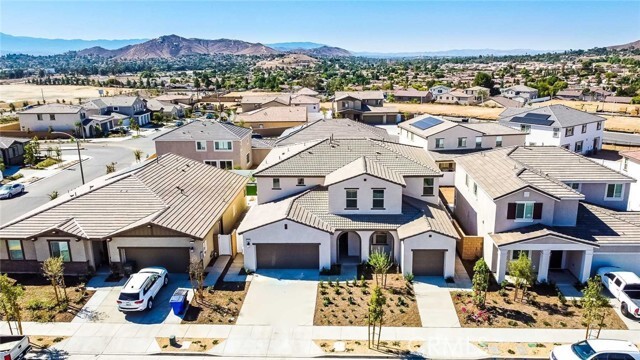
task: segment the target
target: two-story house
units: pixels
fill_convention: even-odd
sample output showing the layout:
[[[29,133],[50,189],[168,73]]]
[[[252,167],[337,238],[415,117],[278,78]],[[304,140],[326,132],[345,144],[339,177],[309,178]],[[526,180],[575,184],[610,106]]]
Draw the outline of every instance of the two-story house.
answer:
[[[24,161],[25,147],[32,139],[26,138],[19,138],[0,136],[0,159],[5,166],[20,166],[24,165]]]
[[[439,95],[445,94],[451,91],[453,89],[449,87],[444,85],[435,85],[429,89],[429,91],[432,95],[434,98],[438,96]]]
[[[352,120],[359,121],[370,124],[394,124],[398,121],[400,116],[398,110],[393,107],[384,107],[384,95],[382,91],[350,91],[348,92],[336,92],[333,104],[335,114],[339,117],[348,118]]]
[[[524,145],[526,134],[516,129],[501,125],[495,122],[466,123],[450,121],[443,118],[425,114],[403,122],[399,124],[400,143],[422,146],[436,162],[443,173],[443,177],[440,181],[441,186],[453,186],[456,166],[454,159],[458,156],[465,155],[470,153],[498,147],[507,147],[517,145]]]
[[[443,94],[439,94],[434,97],[436,103],[451,104],[466,105],[475,104],[475,95],[470,95],[458,90],[452,90]]]
[[[146,102],[141,98],[137,96],[116,96],[112,97],[104,97],[93,99],[82,105],[88,114],[93,115],[108,115],[117,114],[124,116],[123,121],[123,126],[130,126],[130,121],[134,120],[141,126],[145,125],[151,122],[151,112],[147,109]],[[117,122],[115,125],[118,126]]]
[[[512,98],[525,103],[530,100],[538,98],[538,90],[534,88],[523,85],[514,85],[514,86],[504,89],[501,92],[502,95],[508,98]]]
[[[640,255],[640,213],[625,212],[630,184],[636,180],[560,147],[530,147],[518,146],[491,150],[458,157],[455,184],[455,216],[466,233],[484,237],[483,246],[483,257],[500,283],[508,273],[508,263],[524,251],[530,258],[539,281],[553,280],[553,276],[558,273],[569,274],[584,283],[600,266],[619,266],[632,271],[639,271],[640,267],[635,259]]]
[[[430,91],[421,91],[414,88],[410,88],[406,89],[398,89],[393,92],[393,96],[396,102],[405,102],[426,103],[432,101],[432,95]]]
[[[334,119],[327,119],[319,120],[297,127],[289,129],[282,134],[275,142],[275,146],[283,146],[314,141],[327,138],[340,139],[368,138],[382,140],[389,142],[398,142],[398,137],[390,134],[384,129],[348,119],[338,118]]]
[[[275,107],[298,106],[302,106],[306,107],[309,113],[316,113],[320,111],[320,101],[317,97],[300,93],[294,94],[254,95],[243,96],[240,104],[243,112],[250,112],[257,109]]]
[[[473,104],[478,104],[484,102],[484,100],[488,99],[490,95],[490,90],[491,89],[480,86],[475,86],[461,90],[467,95],[469,95],[473,96]]]
[[[450,277],[454,275],[456,243],[458,236],[450,218],[438,200],[438,180],[442,176],[435,163],[422,148],[371,139],[326,139],[274,148],[254,174],[258,187],[258,204],[252,207],[238,229],[242,239],[245,267],[248,271],[263,268],[293,268],[328,269],[334,264],[358,264],[366,260],[374,250],[388,254],[404,273]]]
[[[252,130],[226,122],[206,121],[194,121],[181,127],[176,128],[159,136],[154,139],[157,155],[172,153],[216,167],[229,170],[234,168],[249,169],[252,165],[252,145],[251,138]]]
[[[527,133],[526,144],[531,146],[542,145],[560,146],[580,154],[586,154],[595,153],[601,149],[604,129],[605,118],[568,107],[564,105],[557,104],[536,108],[509,108],[500,113],[499,123],[520,130]]]
[[[20,127],[21,131],[28,132],[46,132],[50,130],[70,133],[74,133],[78,131],[79,124],[83,123],[87,117],[87,114],[81,106],[61,104],[47,104],[35,107],[22,111],[18,112]]]
[[[239,113],[235,116],[234,122],[250,128],[255,132],[267,137],[273,137],[278,136],[283,133],[286,129],[307,124],[310,119],[310,115],[307,108],[303,106],[296,107],[290,106],[282,106],[278,107],[267,107],[247,112]]]

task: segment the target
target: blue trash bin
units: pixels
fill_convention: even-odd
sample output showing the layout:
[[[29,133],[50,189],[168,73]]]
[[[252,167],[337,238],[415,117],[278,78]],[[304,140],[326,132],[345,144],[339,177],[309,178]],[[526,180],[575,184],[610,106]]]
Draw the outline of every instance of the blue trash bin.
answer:
[[[173,294],[170,300],[170,304],[174,313],[174,314],[178,315],[182,313],[186,309],[187,296],[188,292],[187,289],[177,289]]]

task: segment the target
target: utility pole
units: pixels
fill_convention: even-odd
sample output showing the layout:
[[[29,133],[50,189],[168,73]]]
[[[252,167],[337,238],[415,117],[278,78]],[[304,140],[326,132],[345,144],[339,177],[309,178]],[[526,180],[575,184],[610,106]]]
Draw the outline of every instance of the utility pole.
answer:
[[[78,157],[80,170],[82,183],[84,186],[85,182],[82,160],[79,141],[77,137],[74,137],[69,134],[62,132],[55,132],[55,131],[50,134],[54,134],[67,136],[71,139],[75,139],[76,144],[77,148]],[[84,129],[81,128],[81,130],[84,134]]]

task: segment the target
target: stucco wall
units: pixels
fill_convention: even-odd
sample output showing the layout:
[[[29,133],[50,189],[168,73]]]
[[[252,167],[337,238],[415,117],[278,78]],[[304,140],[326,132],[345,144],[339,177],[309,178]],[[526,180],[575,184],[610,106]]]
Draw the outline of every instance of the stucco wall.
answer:
[[[190,248],[192,239],[185,237],[114,237],[111,241],[107,243],[109,254],[110,262],[121,262],[119,248],[134,247],[179,247]],[[193,254],[200,254],[200,252],[204,252],[204,245],[203,241],[197,240],[194,243],[194,250]]]
[[[629,199],[629,194],[630,184],[623,184],[623,197],[620,199],[609,199],[605,200],[607,185],[606,183],[582,183],[580,186],[580,192],[585,195],[585,200],[588,202],[612,209],[621,210],[626,210]]]
[[[455,259],[456,255],[455,251],[456,245],[456,240],[443,235],[431,232],[422,234],[402,240],[401,245],[401,250],[402,254],[401,261],[401,267],[403,274],[412,273],[413,257],[413,250],[423,249],[425,250],[429,249],[446,250],[445,254],[444,269],[444,277],[453,277],[455,273]]]
[[[423,196],[423,191],[424,177],[404,177],[405,182],[407,186],[403,190],[403,194],[419,199],[423,201],[435,204],[439,203],[439,187],[442,177],[434,177],[434,196]]]
[[[24,254],[25,260],[39,260],[37,258],[35,246],[35,242],[28,240],[22,240],[22,246]],[[4,260],[9,259],[8,250],[6,240],[0,240],[0,260]],[[43,260],[45,259],[40,259]]]
[[[246,155],[251,153],[250,138],[249,136],[242,141],[232,141],[232,151],[215,150],[214,141],[206,141],[206,151],[196,151],[196,141],[155,141],[157,155],[162,155],[168,153],[172,153],[201,162],[208,160],[231,160],[233,163],[233,167],[239,166],[245,169],[251,167],[251,155],[249,157],[250,162],[246,162]]]
[[[400,214],[402,211],[402,186],[368,175],[363,175],[329,186],[328,190],[329,194],[329,212],[337,214]],[[346,210],[346,189],[358,189],[358,197],[357,199],[358,209],[354,210]],[[373,189],[384,189],[384,209],[373,209]]]
[[[577,219],[577,213],[579,204],[579,200],[564,200],[555,202],[554,208],[553,221],[553,225],[558,226],[575,226]]]
[[[72,131],[76,129],[75,123],[81,121],[80,112],[73,114],[55,114],[55,120],[50,120],[49,114],[42,114],[42,120],[37,120],[37,114],[19,114],[19,119],[21,130],[26,131],[28,130],[33,131],[48,131],[50,125],[55,131]]]
[[[310,178],[305,178],[305,186],[297,186],[297,177],[280,177],[280,190],[274,189],[272,188],[273,182],[273,177],[256,177],[258,193],[258,204],[260,204],[284,198],[293,194],[296,194],[310,188],[324,183],[324,177]]]
[[[525,189],[504,197],[496,201],[495,226],[494,232],[496,233],[531,225],[539,223],[547,225],[553,225],[555,200],[543,194],[531,189]],[[516,219],[507,219],[507,215],[508,203],[514,203],[520,201],[530,201],[543,204],[542,213],[542,218],[539,220],[523,221],[519,221]],[[529,196],[525,196],[528,192]]]
[[[444,148],[439,148],[439,150],[456,149],[471,149],[475,148],[476,136],[482,136],[482,133],[462,126],[455,126],[448,129],[428,137],[428,150],[436,150],[436,138],[444,138]],[[458,147],[458,137],[466,137],[466,147],[462,148]]]

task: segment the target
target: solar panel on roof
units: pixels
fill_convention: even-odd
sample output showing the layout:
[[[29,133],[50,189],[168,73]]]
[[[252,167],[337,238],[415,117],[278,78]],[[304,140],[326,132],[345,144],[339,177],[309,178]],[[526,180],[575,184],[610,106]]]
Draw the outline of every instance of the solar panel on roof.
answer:
[[[431,117],[426,117],[428,118],[422,119],[411,124],[411,126],[413,126],[421,130],[425,130],[439,124],[443,123],[443,121],[439,119]]]
[[[524,115],[524,117],[529,118],[536,118],[544,120],[548,120],[551,115],[534,113],[533,113],[528,113]]]
[[[512,122],[526,124],[536,125],[549,126],[554,123],[554,121],[541,118],[531,117],[524,117],[516,116],[518,117],[514,117],[509,121]]]

